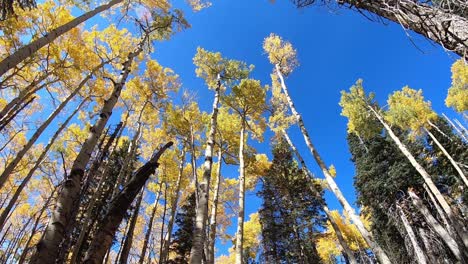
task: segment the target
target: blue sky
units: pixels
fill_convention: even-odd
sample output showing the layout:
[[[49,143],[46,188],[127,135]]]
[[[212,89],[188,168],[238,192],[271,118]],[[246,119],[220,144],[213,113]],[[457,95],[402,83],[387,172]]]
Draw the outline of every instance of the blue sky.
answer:
[[[298,110],[301,114],[314,143],[327,164],[335,164],[338,174],[336,180],[342,191],[352,204],[355,200],[353,182],[354,168],[351,162],[346,140],[346,118],[339,115],[341,110],[338,104],[341,90],[347,89],[359,78],[363,78],[366,90],[375,92],[378,101],[384,106],[388,94],[407,85],[416,89],[423,89],[425,97],[432,102],[433,108],[438,112],[461,118],[443,105],[450,82],[450,66],[458,56],[446,52],[438,45],[432,44],[418,35],[409,33],[418,47],[414,46],[401,26],[391,23],[384,24],[370,21],[357,13],[346,9],[332,10],[319,6],[298,10],[287,0],[279,1],[273,4],[266,0],[244,0],[228,1],[213,1],[213,6],[198,13],[187,13],[187,18],[193,27],[176,35],[171,41],[155,44],[154,56],[162,65],[173,68],[180,76],[185,88],[196,91],[201,108],[206,111],[210,111],[212,95],[207,89],[202,80],[195,76],[192,60],[198,46],[213,51],[219,51],[226,57],[240,60],[256,65],[252,77],[261,80],[263,84],[269,84],[272,67],[262,49],[263,39],[273,32],[290,41],[298,51],[300,65],[286,80],[289,90]],[[323,177],[305,146],[302,136],[297,128],[293,126],[290,130],[293,139],[309,165],[319,178]],[[258,210],[260,202],[253,192],[247,196],[247,204],[246,216]],[[333,195],[327,194],[326,198],[330,207],[342,211]],[[268,137],[263,144],[255,144],[261,152],[265,152],[270,155]],[[237,170],[229,169],[223,173],[229,177],[236,177]],[[220,246],[218,254],[227,252],[228,245]],[[235,226],[229,231],[235,233]]]

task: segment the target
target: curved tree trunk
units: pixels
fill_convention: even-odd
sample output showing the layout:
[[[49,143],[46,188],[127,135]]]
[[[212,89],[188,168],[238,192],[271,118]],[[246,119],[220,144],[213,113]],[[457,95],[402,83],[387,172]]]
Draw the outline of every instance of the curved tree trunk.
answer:
[[[11,210],[16,203],[19,197],[23,190],[34,174],[36,170],[40,167],[48,152],[62,131],[66,128],[73,117],[81,108],[88,99],[84,99],[57,130],[54,134],[50,139],[48,143],[38,158],[34,166],[30,170],[19,186],[17,188],[14,194],[7,205],[2,212],[0,216],[0,230],[2,230],[4,226],[6,220]]]
[[[276,73],[279,77],[282,89],[287,99],[289,106],[296,121],[301,131],[307,146],[323,173],[330,189],[335,195],[340,203],[348,214],[367,243],[382,264],[387,264],[391,263],[388,257],[382,248],[375,241],[372,234],[365,227],[360,218],[356,215],[355,211],[348,202],[337,185],[333,178],[330,174],[324,162],[312,143],[304,124],[301,116],[297,111],[289,94],[282,75],[280,71],[279,65],[276,65]]]
[[[12,69],[18,66],[18,64],[35,53],[41,48],[51,43],[60,36],[66,33],[79,25],[87,20],[100,13],[107,10],[113,6],[124,1],[122,0],[112,0],[108,3],[100,6],[54,29],[43,36],[20,48],[12,54],[7,57],[0,62],[0,76],[1,76],[11,69]]]
[[[214,189],[213,200],[213,204],[211,210],[209,226],[209,235],[207,245],[208,243],[207,252],[207,264],[214,264],[214,257],[215,257],[214,253],[216,236],[217,218],[217,212],[219,200],[219,192],[222,178],[221,177],[222,153],[221,147],[219,147],[218,152],[218,166],[216,174],[216,181]]]
[[[108,210],[102,221],[100,223],[97,231],[87,252],[85,259],[83,263],[88,264],[97,264],[102,262],[105,255],[111,245],[116,232],[126,212],[137,195],[141,191],[150,175],[154,173],[158,166],[158,160],[165,151],[173,145],[173,142],[169,142],[162,147],[146,164],[139,168],[126,186],[111,202]]]
[[[464,174],[462,170],[455,161],[452,157],[437,139],[428,129],[425,129],[426,132],[436,144],[443,153],[447,158],[456,170],[460,176],[462,180],[465,185],[465,187],[468,187],[468,180]]]
[[[213,151],[215,139],[215,134],[217,127],[217,119],[219,108],[221,82],[219,74],[217,88],[216,87],[211,117],[209,134],[207,140],[207,144],[205,152],[205,160],[203,166],[203,180],[198,187],[197,185],[199,196],[199,201],[197,205],[195,224],[193,235],[193,242],[190,257],[190,264],[201,264],[204,249],[205,231],[208,209],[209,187],[211,175],[213,159]]]
[[[31,263],[54,263],[60,250],[61,243],[71,229],[70,223],[74,220],[72,218],[79,205],[79,196],[85,169],[89,161],[96,144],[111,114],[114,107],[117,102],[131,69],[131,65],[134,59],[142,52],[144,44],[149,35],[145,35],[135,50],[129,54],[127,59],[123,64],[123,69],[119,78],[118,82],[115,83],[111,96],[105,101],[98,119],[95,125],[90,129],[90,133],[88,138],[83,145],[73,164],[71,171],[62,185],[62,188],[59,194],[56,205],[44,234],[37,247],[37,251]]]
[[[239,151],[239,210],[237,220],[237,227],[235,249],[235,264],[243,264],[243,241],[245,206],[245,169],[244,152],[244,148],[246,124],[245,115],[241,121],[242,123],[240,132]]]
[[[325,213],[333,229],[334,230],[343,253],[345,257],[349,262],[349,264],[356,264],[358,263],[354,255],[353,251],[352,251],[344,238],[344,236],[335,220],[332,215],[324,199],[316,189],[311,184],[311,191],[316,197],[320,202]],[[306,174],[310,180],[314,179],[314,176],[307,167],[304,160],[295,146],[287,133],[283,130],[282,132],[283,136],[295,154],[301,165],[303,170]]]

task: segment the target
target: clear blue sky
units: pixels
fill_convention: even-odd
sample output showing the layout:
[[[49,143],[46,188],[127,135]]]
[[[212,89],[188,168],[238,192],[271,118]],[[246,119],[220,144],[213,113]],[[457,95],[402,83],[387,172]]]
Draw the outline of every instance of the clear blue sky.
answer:
[[[290,41],[298,51],[300,65],[286,81],[297,108],[302,115],[314,143],[328,165],[335,164],[338,173],[337,182],[341,189],[352,204],[355,200],[353,182],[354,168],[351,162],[346,140],[346,119],[339,114],[341,110],[338,104],[340,97],[340,90],[347,89],[359,78],[363,78],[366,90],[376,92],[378,101],[383,105],[389,93],[408,85],[413,88],[423,89],[425,97],[431,101],[435,110],[439,113],[443,112],[456,117],[455,113],[444,106],[444,101],[450,82],[450,66],[458,56],[445,52],[440,46],[431,44],[420,36],[412,34],[414,40],[423,53],[413,45],[400,26],[390,23],[386,25],[368,20],[355,12],[344,9],[332,11],[324,7],[316,6],[298,10],[287,0],[278,1],[273,4],[266,0],[253,0],[219,1],[214,0],[212,7],[195,14],[187,12],[187,18],[193,27],[176,35],[170,42],[156,43],[154,56],[162,65],[173,68],[180,76],[185,88],[196,91],[203,111],[211,111],[212,93],[207,90],[202,80],[195,76],[192,60],[198,46],[213,51],[219,51],[226,57],[242,60],[256,66],[252,77],[259,79],[265,84],[270,84],[269,75],[272,69],[262,49],[262,40],[272,32]],[[296,144],[317,176],[322,177],[306,147],[298,129],[294,127],[290,130]],[[246,216],[258,210],[260,202],[253,191],[247,198]],[[331,208],[342,210],[335,198],[327,193],[326,198]],[[266,152],[269,156],[269,139],[259,146],[259,151]],[[227,177],[236,177],[237,170],[233,169],[225,171]],[[225,253],[230,245],[220,246],[218,254]],[[229,232],[235,233],[235,226]]]

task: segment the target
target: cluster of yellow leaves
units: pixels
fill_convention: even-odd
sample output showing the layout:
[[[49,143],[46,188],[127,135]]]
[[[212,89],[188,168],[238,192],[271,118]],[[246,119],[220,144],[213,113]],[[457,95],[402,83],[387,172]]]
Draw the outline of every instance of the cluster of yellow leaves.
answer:
[[[458,59],[452,66],[452,86],[449,88],[447,97],[445,102],[448,107],[453,107],[456,111],[461,112],[468,111],[468,67],[467,63],[462,59]]]
[[[268,57],[271,63],[280,67],[282,74],[287,75],[291,73],[298,65],[297,55],[297,51],[295,50],[290,42],[284,40],[279,36],[273,33],[271,33],[269,37],[265,38],[263,44],[263,48],[268,55]]]
[[[354,133],[365,138],[369,138],[379,133],[381,129],[379,125],[376,122],[371,112],[369,111],[368,106],[373,105],[374,94],[372,92],[367,96],[362,85],[362,80],[358,80],[355,85],[351,87],[349,92],[341,91],[341,99],[339,104],[342,108],[341,115],[348,118],[347,129],[348,133]]]
[[[271,74],[272,84],[272,96],[270,100],[271,110],[272,112],[269,118],[268,123],[270,129],[277,134],[281,135],[283,131],[287,130],[295,121],[294,117],[288,113],[289,109],[287,99],[285,95],[282,91],[281,85],[276,74]]]
[[[425,101],[421,90],[416,91],[406,86],[401,91],[397,91],[392,94],[387,101],[389,108],[385,115],[386,120],[391,124],[404,129],[411,129],[415,135],[422,133],[421,129],[426,126],[427,122],[428,121],[437,119],[437,115],[431,108],[431,103]]]

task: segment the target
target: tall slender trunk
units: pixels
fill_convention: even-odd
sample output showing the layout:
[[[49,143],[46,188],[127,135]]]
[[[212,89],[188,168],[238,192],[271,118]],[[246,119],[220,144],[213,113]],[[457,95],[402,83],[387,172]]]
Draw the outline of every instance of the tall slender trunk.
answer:
[[[222,156],[223,152],[221,146],[220,146],[218,150],[218,156],[217,158],[218,162],[218,166],[216,174],[216,181],[214,189],[213,200],[211,211],[209,226],[209,235],[207,245],[208,243],[207,254],[207,264],[214,264],[214,251],[216,236],[217,218],[217,214],[219,199],[219,192],[222,179],[221,176]]]
[[[48,152],[62,131],[66,128],[73,117],[82,107],[87,100],[88,99],[84,99],[57,130],[54,134],[50,139],[48,143],[38,158],[34,166],[30,170],[19,186],[17,188],[14,194],[7,205],[2,212],[0,216],[0,230],[2,230],[4,226],[6,220],[13,207],[16,203],[19,197],[23,190],[34,174],[36,170],[40,167]]]
[[[169,148],[173,145],[173,142],[169,142],[159,149],[157,153],[144,165],[138,169],[125,187],[111,202],[108,210],[102,221],[100,222],[96,233],[87,252],[83,263],[88,264],[96,264],[101,263],[107,251],[111,245],[116,232],[126,212],[137,195],[141,191],[150,175],[154,173],[158,166],[158,162],[161,155]]]
[[[455,130],[462,139],[466,142],[468,142],[468,137],[466,137],[464,133],[453,123],[451,119],[444,114],[442,114],[443,116]]]
[[[68,22],[52,30],[43,36],[39,38],[20,48],[12,54],[7,57],[0,62],[0,76],[1,76],[11,69],[17,67],[22,61],[31,56],[35,53],[41,48],[51,43],[56,39],[94,16],[100,13],[109,9],[113,6],[123,2],[123,0],[111,0],[109,3],[99,6],[92,10],[80,16],[75,18]]]
[[[165,224],[167,208],[167,199],[168,185],[166,181],[165,185],[164,198],[164,206],[162,218],[162,222],[160,232],[160,238],[159,257],[159,262],[157,263],[164,263],[164,259],[162,259],[162,253],[164,245],[164,236]]]
[[[125,239],[120,257],[119,262],[121,264],[126,264],[128,260],[129,254],[132,247],[134,232],[136,225],[142,200],[143,198],[143,189],[138,196],[137,199],[134,210],[133,211],[128,230],[126,234]]]
[[[428,129],[425,129],[426,132],[436,144],[443,153],[447,158],[456,170],[457,171],[466,187],[468,187],[468,180],[464,174],[462,170],[455,161],[452,157],[437,139]]]
[[[239,206],[239,210],[237,218],[237,228],[235,248],[235,264],[243,264],[243,242],[244,233],[243,235],[244,227],[245,203],[245,172],[244,149],[244,145],[246,129],[246,123],[245,116],[243,116],[242,121],[240,133],[239,150]]]
[[[313,182],[311,185],[311,191],[320,202],[325,213],[334,231],[337,236],[338,241],[342,249],[342,254],[343,252],[345,258],[349,261],[350,264],[356,264],[358,263],[354,255],[353,251],[352,251],[344,238],[344,236],[329,209],[324,199],[318,191],[314,187],[313,189]],[[310,180],[314,179],[314,176],[307,167],[304,160],[295,146],[287,133],[283,130],[282,132],[283,136],[295,154],[301,165],[303,170]]]
[[[431,177],[423,167],[418,163],[414,157],[403,143],[399,139],[393,132],[389,126],[382,117],[373,107],[369,105],[368,107],[375,116],[384,127],[387,132],[398,147],[405,156],[422,177],[425,183],[441,207],[448,218],[451,224],[457,232],[466,247],[468,248],[468,236],[458,222],[451,208],[447,202],[434,183]]]
[[[421,247],[420,247],[413,229],[410,224],[402,208],[398,205],[397,206],[401,220],[405,229],[407,235],[409,236],[413,250],[416,256],[417,263],[421,264],[425,264],[428,263],[425,255],[424,252]]]
[[[412,190],[407,190],[413,204],[416,208],[423,216],[428,224],[441,238],[457,259],[457,260],[462,261],[463,257],[460,249],[457,243],[454,239],[439,223],[432,215],[428,208],[424,205],[418,196]]]
[[[101,63],[101,64],[91,71],[79,84],[70,94],[50,115],[31,137],[21,150],[17,154],[14,160],[8,164],[3,172],[0,177],[0,189],[3,187],[8,178],[21,160],[27,152],[33,145],[40,136],[55,118],[66,106],[80,91],[91,78],[96,71],[103,67],[105,63]]]
[[[90,133],[88,138],[83,145],[74,162],[71,171],[62,186],[62,190],[59,194],[56,205],[44,234],[37,247],[37,251],[33,259],[33,263],[53,263],[57,257],[60,245],[64,237],[68,234],[71,229],[70,224],[72,221],[71,217],[78,208],[79,204],[79,197],[83,175],[97,141],[103,130],[121,93],[123,87],[131,70],[131,65],[134,59],[142,52],[144,44],[149,35],[145,35],[135,50],[129,54],[127,59],[123,64],[123,69],[118,81],[114,85],[111,96],[105,101],[98,119],[95,125],[90,129]]]
[[[330,174],[324,162],[312,143],[301,116],[297,111],[289,94],[282,75],[280,69],[279,65],[276,65],[276,72],[280,80],[281,86],[284,93],[285,94],[290,108],[302,133],[307,146],[323,173],[330,189],[335,195],[340,203],[348,214],[367,243],[382,264],[387,264],[391,263],[388,257],[382,248],[375,241],[371,232],[367,230],[359,217],[344,196],[331,175]]]
[[[210,131],[207,140],[207,144],[205,152],[205,160],[203,166],[203,180],[198,187],[199,193],[199,202],[197,203],[195,225],[193,235],[193,242],[190,255],[190,264],[200,264],[202,261],[204,247],[205,231],[208,208],[209,188],[212,167],[213,159],[213,151],[215,139],[215,134],[217,127],[217,118],[219,109],[219,105],[221,82],[220,75],[218,75],[218,81],[214,99],[210,124]]]
[[[152,231],[153,224],[155,217],[157,209],[157,205],[158,205],[161,194],[162,184],[162,182],[160,182],[157,196],[153,204],[153,208],[151,214],[148,224],[148,225],[143,244],[142,249],[139,260],[138,264],[143,264],[145,259],[146,252],[150,238]]]
[[[34,96],[32,97],[22,105],[18,105],[17,108],[13,109],[9,114],[9,115],[0,120],[0,131],[4,129],[21,111],[34,101],[37,97]]]
[[[183,171],[185,163],[185,147],[183,147],[180,157],[178,176],[176,183],[176,187],[174,191],[174,196],[171,202],[171,213],[167,227],[167,231],[166,235],[164,239],[161,243],[163,244],[163,249],[161,254],[161,258],[162,262],[160,263],[166,263],[169,253],[169,248],[171,240],[173,227],[176,214],[178,205],[178,201],[180,196],[181,182],[183,175]]]
[[[190,126],[190,143],[191,157],[192,175],[192,179],[196,188],[195,187],[195,191],[196,205],[198,205],[199,200],[198,185],[199,185],[197,172],[195,143],[193,130],[193,126]]]

